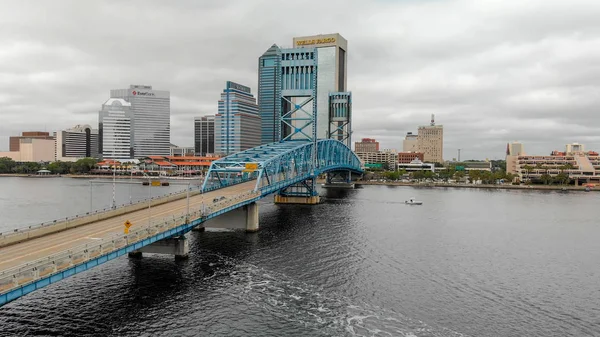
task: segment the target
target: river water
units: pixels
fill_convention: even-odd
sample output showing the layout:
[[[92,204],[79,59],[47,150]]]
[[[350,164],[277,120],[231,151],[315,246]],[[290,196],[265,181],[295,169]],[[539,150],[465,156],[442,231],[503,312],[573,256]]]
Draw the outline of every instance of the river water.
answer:
[[[40,290],[0,308],[0,336],[446,336],[600,336],[600,244],[600,230],[594,210],[600,202],[598,193],[368,186],[357,190],[320,191],[327,201],[317,206],[273,205],[271,197],[260,203],[260,232],[252,234],[224,230],[190,234],[190,259],[183,261],[160,255],[145,255],[140,261],[123,257]],[[0,231],[89,210],[89,181],[65,178],[45,179],[0,178]],[[142,199],[149,189],[138,184],[118,186],[117,199],[128,202],[129,194]],[[93,202],[100,208],[110,206],[113,186],[99,184]],[[173,192],[186,186],[154,187],[154,194]],[[402,202],[411,197],[424,201],[423,206],[407,206]]]

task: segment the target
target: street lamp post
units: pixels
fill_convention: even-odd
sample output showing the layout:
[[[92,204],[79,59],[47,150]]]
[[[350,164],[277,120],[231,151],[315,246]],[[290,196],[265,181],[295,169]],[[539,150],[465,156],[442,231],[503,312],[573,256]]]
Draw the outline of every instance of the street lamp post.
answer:
[[[112,209],[116,209],[116,189],[115,185],[116,181],[116,165],[114,159],[113,161],[113,181],[112,200]]]
[[[150,176],[148,176],[148,180],[149,184],[148,183],[149,190],[148,207],[148,224],[150,227],[151,221],[151,200],[152,196],[151,191],[152,186],[150,178]]]
[[[92,180],[88,181],[90,182],[90,215],[93,211],[93,191]]]
[[[187,221],[185,222],[189,222],[189,211],[190,201],[189,197],[190,191],[190,183],[188,183],[186,196],[187,198],[187,213],[186,217]]]

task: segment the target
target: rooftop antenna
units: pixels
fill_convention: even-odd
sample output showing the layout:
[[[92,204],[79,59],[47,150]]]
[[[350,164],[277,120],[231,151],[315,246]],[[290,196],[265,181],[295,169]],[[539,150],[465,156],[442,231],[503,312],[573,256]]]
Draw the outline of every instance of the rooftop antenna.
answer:
[[[430,125],[433,126],[435,126],[435,122],[434,119],[435,115],[433,114],[431,114],[431,121]]]

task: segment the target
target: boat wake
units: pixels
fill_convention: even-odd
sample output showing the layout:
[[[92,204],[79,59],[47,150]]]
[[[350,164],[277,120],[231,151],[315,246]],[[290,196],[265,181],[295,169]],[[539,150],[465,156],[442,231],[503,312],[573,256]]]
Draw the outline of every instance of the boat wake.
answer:
[[[215,278],[224,283],[220,288],[230,296],[234,296],[239,301],[247,305],[258,307],[266,315],[302,326],[305,329],[333,336],[395,336],[428,337],[453,337],[466,335],[446,329],[433,328],[425,323],[405,316],[400,313],[365,303],[361,303],[335,294],[328,294],[324,290],[290,278],[284,275],[265,270],[259,267],[237,261],[229,261],[233,266],[221,270],[226,271],[227,275]]]

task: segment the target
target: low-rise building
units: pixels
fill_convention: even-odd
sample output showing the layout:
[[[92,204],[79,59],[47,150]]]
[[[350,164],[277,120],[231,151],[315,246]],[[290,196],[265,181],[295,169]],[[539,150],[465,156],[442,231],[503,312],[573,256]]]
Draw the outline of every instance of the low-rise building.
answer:
[[[420,152],[417,152],[409,151],[407,152],[399,152],[398,155],[398,163],[401,164],[407,164],[411,162],[416,159],[423,161],[424,159],[424,153]]]
[[[573,180],[577,183],[600,183],[600,158],[597,152],[591,151],[587,152],[583,152],[584,146],[576,143],[574,144],[567,144],[565,152],[553,151],[551,155],[543,155],[539,156],[531,155],[511,155],[509,150],[506,157],[507,167],[507,172],[516,175],[520,181],[537,180],[541,179],[546,175],[555,178],[561,176],[569,180]]]
[[[390,151],[366,152],[356,152],[356,154],[364,165],[367,164],[385,164],[389,170],[395,170],[397,166],[397,153],[394,151],[388,150]]]
[[[17,162],[49,162],[54,161],[55,153],[55,139],[31,138],[22,138],[19,139],[19,151],[0,152],[0,157],[7,157]]]
[[[436,172],[435,171],[435,164],[429,163],[425,163],[418,159],[415,159],[408,163],[399,163],[398,166],[398,170],[403,170],[407,172],[426,171]]]

